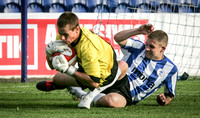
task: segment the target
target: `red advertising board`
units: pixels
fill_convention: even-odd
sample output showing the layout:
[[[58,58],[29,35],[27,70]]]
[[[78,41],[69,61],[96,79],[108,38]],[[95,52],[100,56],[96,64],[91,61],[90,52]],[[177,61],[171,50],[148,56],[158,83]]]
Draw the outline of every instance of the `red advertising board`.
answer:
[[[54,70],[50,70],[47,64],[46,65],[45,52],[45,48],[46,44],[54,40],[57,34],[56,25],[56,19],[28,19],[28,24],[27,29],[28,27],[27,46],[27,60],[28,75],[52,75],[56,72]],[[21,75],[21,20],[19,19],[0,19],[0,76],[10,76]],[[95,19],[80,19],[80,25],[87,28],[92,30],[97,33],[103,37],[108,37],[110,40],[112,45],[116,51],[117,55],[119,56],[123,55],[120,52],[120,48],[113,39],[113,35],[122,30],[137,27],[142,24],[144,24],[148,22],[147,20],[137,20],[131,19],[119,20],[111,19],[103,20],[99,21]],[[144,41],[147,38],[145,37],[134,37]]]

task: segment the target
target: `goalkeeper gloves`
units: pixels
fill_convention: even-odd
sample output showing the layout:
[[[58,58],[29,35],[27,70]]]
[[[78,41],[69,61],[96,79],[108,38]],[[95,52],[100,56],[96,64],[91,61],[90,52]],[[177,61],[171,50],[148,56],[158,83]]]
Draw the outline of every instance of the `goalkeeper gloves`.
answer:
[[[76,68],[74,66],[70,65],[69,64],[65,57],[63,57],[65,56],[61,54],[61,55],[53,57],[53,59],[52,64],[54,68],[58,71],[62,73],[65,73],[72,76],[72,74],[73,76],[76,70]]]
[[[68,46],[64,41],[60,40],[55,40],[57,41],[54,41],[48,44],[47,45],[45,49],[46,56],[51,60],[52,58],[52,54],[54,54],[56,52],[60,52],[61,53],[63,48],[67,46]]]

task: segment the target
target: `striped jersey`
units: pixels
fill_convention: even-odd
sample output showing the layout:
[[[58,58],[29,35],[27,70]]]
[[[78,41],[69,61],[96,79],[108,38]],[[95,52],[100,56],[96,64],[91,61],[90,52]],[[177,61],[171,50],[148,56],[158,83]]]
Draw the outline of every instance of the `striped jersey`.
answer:
[[[164,59],[160,60],[151,60],[146,58],[145,55],[145,44],[138,40],[133,39],[129,38],[125,47],[121,48],[124,55],[123,60],[127,62],[128,66],[128,70],[127,73],[129,81],[130,87],[130,91],[132,99],[133,104],[135,104],[150,95],[163,85],[164,85],[164,93],[167,94],[171,94],[175,97],[176,80],[177,81],[178,74],[178,70],[175,64],[169,59],[165,56]]]

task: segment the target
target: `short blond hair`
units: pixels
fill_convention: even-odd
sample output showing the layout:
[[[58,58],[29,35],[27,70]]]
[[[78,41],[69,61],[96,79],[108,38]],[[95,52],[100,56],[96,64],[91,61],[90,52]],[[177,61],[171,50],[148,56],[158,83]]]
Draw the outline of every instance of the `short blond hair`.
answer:
[[[160,42],[166,46],[167,46],[168,42],[168,36],[164,31],[160,30],[156,30],[154,31],[148,35],[149,40],[150,39],[154,39],[158,41],[159,42]]]

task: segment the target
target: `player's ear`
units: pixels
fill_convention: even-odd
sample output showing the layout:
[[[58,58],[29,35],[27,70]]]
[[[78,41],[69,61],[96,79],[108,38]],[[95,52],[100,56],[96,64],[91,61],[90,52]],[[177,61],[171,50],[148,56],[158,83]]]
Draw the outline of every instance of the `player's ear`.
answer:
[[[161,48],[162,48],[161,51],[162,52],[164,52],[166,50],[166,46],[163,45]]]
[[[79,32],[80,28],[80,26],[76,26],[75,30],[77,34]]]

